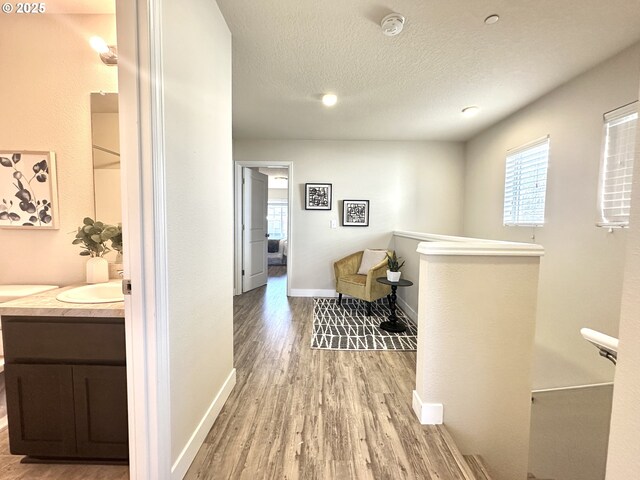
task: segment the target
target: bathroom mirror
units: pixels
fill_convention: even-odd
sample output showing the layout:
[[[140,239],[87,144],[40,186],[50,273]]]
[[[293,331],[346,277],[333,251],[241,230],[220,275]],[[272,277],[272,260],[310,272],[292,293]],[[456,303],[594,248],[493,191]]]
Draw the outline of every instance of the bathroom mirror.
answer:
[[[120,167],[119,128],[118,117],[118,93],[91,93],[91,115],[94,185],[95,219],[105,223],[117,225],[122,222]]]

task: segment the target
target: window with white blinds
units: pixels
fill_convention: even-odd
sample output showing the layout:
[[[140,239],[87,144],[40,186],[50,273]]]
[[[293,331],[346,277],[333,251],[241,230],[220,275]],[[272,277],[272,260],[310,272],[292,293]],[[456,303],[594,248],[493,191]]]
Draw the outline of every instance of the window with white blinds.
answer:
[[[503,222],[505,226],[538,226],[544,223],[546,189],[547,179],[547,172],[549,152],[549,136],[543,138],[511,150],[507,151],[505,178],[504,201],[504,211]]]
[[[599,179],[599,198],[600,226],[628,226],[631,197],[633,168],[636,145],[636,136],[638,117],[638,102],[633,103],[615,110],[604,115],[604,140]]]
[[[287,239],[288,215],[288,205],[286,200],[272,200],[274,199],[268,201],[268,211],[267,218],[269,239]]]

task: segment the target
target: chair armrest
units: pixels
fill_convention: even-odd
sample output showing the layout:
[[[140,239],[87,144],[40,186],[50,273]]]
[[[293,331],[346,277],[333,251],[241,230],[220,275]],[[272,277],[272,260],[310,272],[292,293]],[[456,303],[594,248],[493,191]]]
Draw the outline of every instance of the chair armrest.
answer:
[[[357,273],[362,257],[363,252],[361,251],[347,256],[339,260],[334,263],[334,269],[336,281],[342,276]]]
[[[367,278],[366,282],[367,288],[375,282],[377,278],[382,276],[386,277],[386,271],[388,267],[387,259],[386,258],[370,269],[367,274]]]

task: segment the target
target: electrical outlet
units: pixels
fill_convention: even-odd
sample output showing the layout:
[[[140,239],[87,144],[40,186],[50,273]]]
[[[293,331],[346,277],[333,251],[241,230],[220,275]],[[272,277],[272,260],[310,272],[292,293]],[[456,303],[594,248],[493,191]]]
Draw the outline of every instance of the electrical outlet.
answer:
[[[335,219],[331,219],[330,222],[330,228],[335,229],[337,228],[337,221]]]

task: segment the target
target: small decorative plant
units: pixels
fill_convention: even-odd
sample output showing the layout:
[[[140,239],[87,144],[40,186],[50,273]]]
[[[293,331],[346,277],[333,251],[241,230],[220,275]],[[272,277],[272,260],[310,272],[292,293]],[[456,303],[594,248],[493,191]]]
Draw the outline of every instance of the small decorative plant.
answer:
[[[120,241],[116,240],[116,244],[122,248],[122,232],[118,227],[94,220],[88,217],[83,220],[83,225],[79,227],[72,244],[76,245],[80,245],[81,249],[80,256],[102,257],[107,253],[111,251],[106,242],[110,240],[113,247],[113,238],[117,238],[118,234],[120,235]]]
[[[392,256],[390,256],[387,252],[386,257],[387,255],[388,270],[392,272],[399,272],[405,263],[405,261],[400,262],[401,258],[397,257],[396,253],[394,250]]]
[[[118,255],[122,255],[123,250],[122,229],[121,223],[113,227],[116,229],[116,233],[110,238],[111,244],[111,248],[116,251]]]

